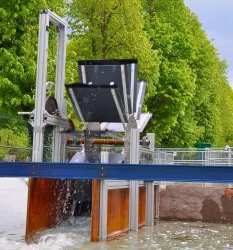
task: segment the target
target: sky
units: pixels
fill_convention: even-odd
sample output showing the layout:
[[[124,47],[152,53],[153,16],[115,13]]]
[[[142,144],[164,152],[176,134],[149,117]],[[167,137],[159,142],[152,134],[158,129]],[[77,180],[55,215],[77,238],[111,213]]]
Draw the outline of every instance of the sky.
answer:
[[[233,0],[184,0],[185,4],[198,16],[199,20],[203,25],[203,29],[205,30],[207,34],[209,39],[214,39],[213,44],[218,50],[220,54],[220,58],[226,60],[229,67],[228,70],[228,75],[229,81],[233,89]]]

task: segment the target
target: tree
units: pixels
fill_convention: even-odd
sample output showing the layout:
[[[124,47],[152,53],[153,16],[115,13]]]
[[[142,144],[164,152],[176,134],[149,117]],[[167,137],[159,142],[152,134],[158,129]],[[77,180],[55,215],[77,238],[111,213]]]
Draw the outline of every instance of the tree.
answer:
[[[52,9],[61,15],[64,13],[65,1],[63,0],[40,1],[32,0],[28,1],[24,0],[17,1],[13,0],[4,1],[0,0],[0,121],[0,137],[1,143],[13,146],[19,146],[26,147],[30,145],[32,137],[31,132],[31,127],[29,123],[24,121],[21,117],[14,117],[18,111],[32,111],[34,107],[34,100],[36,77],[37,55],[38,34],[39,22],[39,13],[41,9]],[[55,65],[54,60],[56,49],[56,42],[54,29],[52,27],[50,34],[50,48],[48,62],[48,80],[54,81],[54,69]]]
[[[146,33],[143,29],[144,25],[142,17],[142,10],[140,0],[134,0],[130,1],[126,0],[91,0],[87,2],[84,0],[73,0],[70,4],[68,14],[69,22],[72,32],[69,37],[70,39],[67,50],[67,82],[73,82],[78,80],[77,65],[77,60],[84,59],[138,58],[139,64],[139,78],[148,80],[147,96],[154,95],[156,92],[156,85],[158,77],[158,69],[159,61],[157,55],[157,51],[152,50],[150,42]]]
[[[33,90],[35,89],[37,53],[39,11],[42,9],[52,9],[62,16],[65,5],[65,0],[38,1],[34,0],[28,1],[24,0],[18,1],[13,0],[5,1],[1,0],[0,3],[0,55],[1,53],[0,62],[0,112],[15,114],[17,111],[22,110],[27,111],[32,110],[34,101],[33,98]],[[54,67],[48,74],[48,76],[53,75]]]
[[[142,0],[146,24],[146,29],[150,36],[154,49],[159,51],[159,57],[161,61],[159,81],[156,97],[151,97],[148,101],[148,109],[155,115],[148,128],[151,131],[154,127],[157,138],[157,145],[161,145],[167,147],[193,147],[197,141],[218,145],[220,141],[219,136],[219,130],[226,131],[220,121],[219,99],[222,94],[218,91],[227,83],[224,79],[224,72],[221,68],[221,63],[216,49],[208,39],[206,34],[196,16],[185,5],[183,0],[159,0],[155,1],[147,0]]]
[[[144,9],[146,25],[146,29],[150,36],[154,49],[159,51],[159,57],[161,61],[160,68],[159,81],[157,89],[157,95],[150,97],[147,104],[149,111],[153,113],[153,117],[147,130],[155,131],[157,139],[157,145],[170,146],[178,146],[182,134],[177,139],[173,138],[173,143],[171,140],[174,135],[174,129],[182,124],[184,125],[184,130],[188,128],[190,134],[195,134],[195,121],[189,129],[184,120],[181,123],[181,120],[186,118],[186,114],[188,111],[192,112],[188,106],[190,102],[193,98],[195,93],[195,84],[196,76],[190,65],[190,60],[193,56],[194,52],[189,28],[187,24],[189,20],[189,13],[183,2],[179,0],[173,1],[162,1],[164,0],[153,1],[147,0],[149,1],[142,1]],[[194,142],[186,141],[186,145],[189,145]],[[194,139],[196,136],[192,136]],[[184,145],[182,142],[180,145]]]

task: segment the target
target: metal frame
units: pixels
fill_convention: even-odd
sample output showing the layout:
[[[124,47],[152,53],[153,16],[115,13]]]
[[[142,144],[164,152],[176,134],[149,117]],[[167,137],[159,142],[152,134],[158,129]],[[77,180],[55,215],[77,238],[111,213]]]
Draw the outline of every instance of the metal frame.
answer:
[[[85,122],[85,120],[83,114],[79,105],[76,99],[72,88],[69,88],[68,90],[72,98],[71,101],[73,104],[75,108],[76,115],[77,115],[80,121]]]
[[[127,119],[129,118],[129,112],[128,101],[127,96],[126,81],[125,66],[126,65],[121,65],[121,70],[122,82],[123,92],[125,111]]]
[[[153,181],[151,182],[146,182],[146,217],[145,224],[146,226],[150,226],[154,224],[154,185]]]
[[[100,183],[100,213],[99,232],[99,240],[102,241],[106,240],[107,236],[107,216],[108,194],[108,180],[101,180]],[[108,163],[109,161],[109,153],[107,152],[101,152],[101,163]]]
[[[47,124],[57,126],[64,128],[66,128],[69,121],[69,119],[65,117],[61,117],[52,115],[46,112],[45,112],[44,116],[44,120],[46,121],[43,121]]]
[[[135,116],[136,120],[139,120],[140,118],[143,102],[146,89],[146,83],[147,85],[146,81],[141,81],[137,83],[140,84],[138,92],[138,95],[136,105],[136,111]]]
[[[159,195],[160,189],[160,185],[155,185],[154,187],[156,188],[155,193],[156,191],[156,201],[155,214],[155,218],[158,219],[159,219],[159,208],[160,200]]]
[[[139,184],[137,180],[135,181],[130,181],[129,190],[129,230],[136,231],[138,230],[138,219],[139,199]],[[137,129],[131,129],[130,142],[130,164],[138,164],[139,162],[139,130]]]
[[[81,65],[81,72],[82,82],[83,84],[87,84],[86,80],[86,76],[85,67],[84,65]]]
[[[132,64],[131,72],[131,76],[130,91],[131,101],[130,99],[132,109],[132,113],[134,113],[134,109],[135,95],[134,97],[135,93],[135,88],[137,88],[137,86],[135,86],[135,64],[136,63]]]
[[[146,182],[146,220],[145,222],[146,226],[150,226],[154,224],[154,211],[159,205],[157,198],[156,201],[156,206],[155,208],[154,197],[154,183],[153,181],[151,182]],[[150,141],[150,143],[149,147],[150,151],[154,152],[155,140],[155,134],[153,133],[147,133],[147,136]],[[158,190],[159,193],[159,188]],[[157,186],[159,187],[159,185]]]
[[[123,112],[120,107],[119,101],[116,94],[116,90],[115,89],[111,89],[111,91],[116,107],[122,123],[122,124],[125,129],[125,126],[126,120],[124,119]],[[128,115],[127,118],[128,120]]]
[[[120,181],[118,180],[112,180],[108,181],[108,190],[117,189],[122,189],[129,188],[129,181],[125,180],[126,181],[122,180]]]
[[[34,117],[33,125],[34,129],[33,134],[33,150],[32,161],[43,161],[43,151],[44,129],[44,125],[49,124],[56,126],[53,133],[53,161],[58,161],[63,160],[62,148],[64,152],[64,146],[62,140],[62,136],[63,136],[60,132],[60,127],[68,127],[69,125],[68,119],[65,119],[62,113],[64,105],[64,84],[65,68],[66,46],[66,23],[57,15],[51,11],[45,10],[40,12],[39,30],[38,53],[37,68],[36,89],[36,93],[35,110],[33,111]],[[57,54],[56,77],[55,97],[57,101],[58,107],[62,117],[60,118],[51,115],[47,115],[44,108],[45,107],[46,89],[47,67],[48,50],[49,28],[50,23],[52,23],[57,27],[58,37]],[[45,114],[48,118],[45,123]]]
[[[66,23],[59,17],[52,12],[49,11],[50,19],[54,24],[57,28],[58,34],[57,42],[58,40],[57,49],[56,72],[56,77],[55,96],[61,116],[63,117],[67,116],[66,115],[66,107],[64,111],[64,102],[65,104],[64,95],[64,88],[65,72],[66,50]],[[53,133],[53,148],[52,153],[53,151],[52,159],[54,162],[65,161],[65,145],[66,147],[65,135],[61,133],[61,127],[63,126],[57,123],[54,128]],[[66,119],[66,123],[67,121],[66,127],[68,127],[69,122],[67,118]]]

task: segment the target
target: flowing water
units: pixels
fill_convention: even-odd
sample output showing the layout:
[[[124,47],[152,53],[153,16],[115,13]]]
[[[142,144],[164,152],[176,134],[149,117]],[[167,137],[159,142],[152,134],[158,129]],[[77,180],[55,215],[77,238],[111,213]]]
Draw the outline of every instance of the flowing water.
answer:
[[[72,218],[61,226],[59,228],[48,230],[40,237],[38,244],[27,245],[24,243],[23,234],[24,234],[23,227],[17,228],[9,233],[0,231],[0,250],[74,250],[79,249],[86,250],[90,249],[101,250],[130,249],[134,250],[145,249],[159,249],[163,250],[172,249],[176,250],[181,249],[233,249],[233,225],[219,224],[214,224],[198,222],[186,223],[188,222],[166,222],[162,221],[151,227],[147,227],[143,228],[137,232],[132,232],[112,241],[97,243],[92,243],[89,241],[90,233],[90,217],[83,217],[81,218]]]
[[[91,249],[96,250],[103,250],[130,249],[134,250],[145,249],[159,249],[163,250],[194,249],[233,249],[233,225],[228,224],[214,224],[198,222],[187,223],[185,222],[169,222],[161,221],[151,227],[147,227],[143,228],[137,232],[132,232],[112,241],[97,243],[90,243],[90,217],[72,217],[58,228],[44,231],[37,244],[26,245],[24,241],[27,202],[27,186],[24,179],[14,179],[0,178],[0,250],[87,250]]]

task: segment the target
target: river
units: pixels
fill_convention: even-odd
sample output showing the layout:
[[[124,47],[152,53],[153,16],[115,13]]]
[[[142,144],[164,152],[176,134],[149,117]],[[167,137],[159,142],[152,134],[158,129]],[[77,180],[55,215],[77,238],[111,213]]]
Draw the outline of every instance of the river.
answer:
[[[174,250],[183,249],[233,249],[233,225],[227,224],[217,224],[198,222],[169,222],[163,221],[157,222],[155,226],[141,228],[138,232],[131,232],[112,241],[97,243],[93,243],[89,241],[90,233],[90,218],[85,217],[77,219],[72,218],[61,226],[55,229],[47,230],[41,237],[38,244],[26,245],[24,242],[24,224],[20,228],[16,228],[9,233],[0,230],[0,249],[3,250],[79,250],[77,249],[87,250],[91,249],[98,250],[133,249],[131,250],[148,249],[166,250],[170,249]]]
[[[58,228],[45,231],[37,244],[27,245],[24,241],[27,202],[27,186],[24,179],[14,179],[0,178],[0,239],[0,250],[80,250],[78,249],[86,250],[90,249],[103,250],[130,249],[134,250],[141,249],[156,249],[167,250],[171,249],[175,250],[182,249],[233,249],[233,225],[229,224],[220,224],[196,222],[189,223],[187,222],[167,222],[163,221],[157,222],[155,226],[142,228],[137,232],[132,232],[112,241],[97,243],[90,243],[90,217],[82,217],[76,218],[72,217]]]

